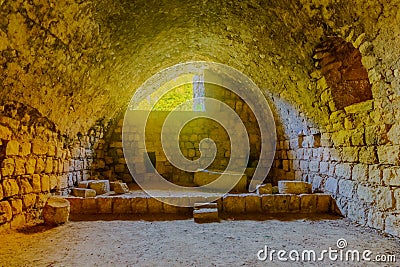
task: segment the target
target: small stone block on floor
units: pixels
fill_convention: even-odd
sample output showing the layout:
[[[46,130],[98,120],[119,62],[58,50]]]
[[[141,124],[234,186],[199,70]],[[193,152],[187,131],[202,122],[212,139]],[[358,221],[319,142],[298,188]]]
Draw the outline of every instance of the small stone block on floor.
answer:
[[[114,183],[113,186],[113,191],[117,194],[124,194],[129,192],[129,189],[126,183],[112,182]]]
[[[85,189],[89,188],[89,184],[95,180],[88,180],[86,181],[80,181],[78,184],[78,188],[85,188]]]
[[[201,209],[198,209],[193,211],[193,217],[195,222],[198,223],[203,223],[218,222],[220,221],[218,213],[218,209],[214,208],[205,208]]]
[[[110,192],[110,184],[108,180],[97,180],[89,183],[89,188],[95,190],[97,195],[101,195]]]
[[[72,191],[73,196],[86,198],[89,197],[95,197],[96,195],[96,191],[92,189],[80,188],[74,188]]]
[[[266,184],[264,184],[257,186],[257,194],[261,195],[266,194],[272,194],[272,184],[268,183]]]
[[[43,217],[46,225],[59,225],[68,222],[70,211],[70,202],[67,200],[62,198],[56,197],[50,197],[47,201],[43,209]]]

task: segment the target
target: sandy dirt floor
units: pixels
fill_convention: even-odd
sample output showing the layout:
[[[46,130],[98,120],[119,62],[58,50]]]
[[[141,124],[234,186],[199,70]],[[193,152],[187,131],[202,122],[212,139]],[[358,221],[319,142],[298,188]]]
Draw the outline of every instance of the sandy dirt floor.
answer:
[[[28,227],[19,231],[2,234],[0,242],[0,266],[195,266],[361,266],[400,266],[400,243],[398,239],[383,236],[375,231],[355,225],[342,218],[326,217],[324,218],[299,218],[293,219],[261,218],[264,220],[243,220],[227,218],[219,223],[195,224],[191,218],[176,218],[172,221],[153,221],[149,218],[133,219],[117,218],[96,218],[89,221],[73,221],[56,228],[48,228],[44,226]],[[324,262],[284,262],[279,261],[274,253],[274,262],[258,260],[257,253],[267,246],[268,250],[297,250],[300,254],[305,250],[315,250],[318,258],[321,251],[330,247],[338,250],[336,255],[340,256],[336,243],[339,238],[345,238],[348,245],[342,251],[359,249],[361,253],[367,249],[372,251],[371,259],[378,255],[394,254],[398,258],[396,263],[378,263],[330,261],[327,254]]]

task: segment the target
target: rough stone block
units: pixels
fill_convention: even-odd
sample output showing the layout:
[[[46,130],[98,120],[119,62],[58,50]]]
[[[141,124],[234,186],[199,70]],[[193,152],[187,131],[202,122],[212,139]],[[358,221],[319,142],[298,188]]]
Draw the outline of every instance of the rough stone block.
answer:
[[[25,157],[29,155],[30,155],[31,151],[31,144],[28,142],[22,142],[20,145],[20,154],[18,155]]]
[[[387,135],[388,138],[391,143],[395,145],[400,145],[400,123],[397,123],[393,125]]]
[[[7,140],[9,140],[11,138],[12,132],[10,129],[4,126],[0,125],[0,139]]]
[[[367,221],[367,225],[370,227],[377,229],[384,229],[385,225],[385,214],[374,209],[370,209],[368,213]]]
[[[132,210],[131,199],[126,197],[114,197],[113,200],[113,213],[116,214],[128,214],[132,213]]]
[[[18,156],[19,154],[20,149],[20,145],[18,141],[12,140],[8,142],[6,148],[6,156]]]
[[[338,191],[339,195],[349,198],[352,198],[354,192],[355,184],[353,181],[349,180],[340,180],[338,184]]]
[[[315,194],[317,198],[316,212],[319,213],[327,213],[331,212],[332,203],[333,199],[330,194]]]
[[[357,162],[358,160],[359,152],[359,148],[357,147],[344,147],[342,151],[342,160],[345,162]]]
[[[37,158],[36,163],[35,169],[35,173],[39,174],[43,172],[44,172],[45,168],[45,160],[42,158]]]
[[[387,216],[385,222],[385,232],[391,235],[396,236],[400,236],[400,215],[396,214],[391,214]]]
[[[23,202],[23,208],[26,210],[31,208],[35,205],[37,197],[37,195],[35,194],[27,194],[22,196]]]
[[[82,205],[81,214],[97,214],[98,210],[97,206],[97,202],[96,198],[84,198],[86,199],[82,199]]]
[[[4,197],[3,188],[0,182],[0,202]]]
[[[379,146],[377,150],[378,152],[379,163],[383,164],[400,165],[400,145],[397,145],[393,146]]]
[[[47,201],[47,202],[43,209],[43,216],[44,220],[47,225],[56,225],[63,224],[67,222],[68,222],[70,210],[70,204],[68,200],[62,198],[56,197],[50,197]]]
[[[377,207],[381,210],[387,210],[393,208],[394,203],[393,198],[393,192],[387,187],[378,187],[377,191],[376,192],[376,201]]]
[[[3,180],[3,191],[4,197],[9,197],[17,195],[19,192],[19,187],[17,181],[14,179],[5,179],[7,180]]]
[[[376,189],[369,186],[360,184],[357,189],[357,195],[359,199],[367,203],[371,203],[374,201],[376,193]]]
[[[272,194],[278,194],[279,192],[279,187],[277,186],[273,186],[272,189]]]
[[[349,163],[344,163],[340,164],[337,164],[335,168],[335,176],[341,178],[347,179],[351,179],[352,169],[352,165]]]
[[[202,209],[194,210],[193,213],[193,217],[195,222],[200,223],[204,223],[219,222],[220,220],[219,221],[218,209],[214,208],[213,209],[209,208],[205,208],[207,209]]]
[[[41,191],[41,180],[40,175],[37,174],[33,174],[31,177],[31,179],[32,189],[34,193],[40,193]]]
[[[246,207],[245,201],[245,197],[244,197],[240,195],[225,195],[223,199],[223,209],[224,213],[233,214],[240,214],[245,213]]]
[[[55,175],[51,175],[49,176],[50,178],[50,190],[52,190],[56,188],[59,182],[59,180],[57,176]]]
[[[126,183],[114,183],[113,190],[116,194],[122,194],[129,193],[129,189]]]
[[[364,138],[364,130],[360,129],[356,129],[353,133],[351,137],[351,142],[353,146],[363,146],[365,145]]]
[[[43,192],[49,192],[50,190],[50,177],[47,175],[42,175],[40,180],[41,190]]]
[[[26,161],[25,165],[26,173],[29,174],[34,174],[36,166],[36,159],[34,158],[30,158]]]
[[[163,213],[163,203],[160,201],[154,198],[148,198],[147,201],[148,208],[148,212],[154,214]]]
[[[26,224],[26,220],[24,215],[22,214],[16,214],[18,215],[14,215],[12,220],[11,223],[11,229],[19,229],[25,226]]]
[[[85,199],[74,197],[68,197],[64,198],[67,199],[70,203],[70,213],[73,214],[82,214],[83,212],[83,202]]]
[[[289,212],[299,212],[301,209],[301,199],[299,195],[291,195],[290,197],[289,204],[289,208],[288,206]]]
[[[148,198],[132,198],[131,201],[132,213],[137,214],[143,214],[148,213]]]
[[[367,147],[361,147],[359,153],[359,161],[360,163],[369,164],[374,164],[378,162],[377,153],[376,154],[376,149],[374,146],[371,146]]]
[[[46,155],[48,151],[48,144],[45,142],[38,140],[34,140],[36,141],[32,142],[32,150],[33,154],[40,155]]]
[[[85,198],[90,197],[95,197],[96,195],[96,191],[92,189],[76,188],[75,187],[72,191],[72,194],[77,197],[81,197]]]
[[[20,180],[21,193],[24,194],[28,194],[33,192],[33,189],[30,183],[29,182],[28,178],[24,178]]]
[[[8,159],[4,159],[1,165],[1,173],[3,177],[12,176],[14,174],[15,164],[14,159],[10,158],[6,158]]]
[[[24,175],[25,173],[25,160],[21,158],[17,158],[14,160],[15,164],[14,175],[18,176],[20,175]]]
[[[384,182],[386,185],[395,186],[400,186],[400,167],[390,167],[392,168],[387,168],[383,170],[383,178]]]
[[[51,157],[47,157],[46,161],[45,162],[44,172],[49,174],[50,173],[54,172],[53,171],[53,159]]]
[[[2,224],[11,221],[12,217],[12,210],[11,206],[8,201],[1,201],[0,204],[0,224]]]
[[[275,213],[285,213],[289,212],[289,208],[291,197],[293,195],[289,194],[275,194],[277,195],[273,195],[273,203],[274,207],[273,209]]]
[[[246,213],[261,213],[262,211],[261,201],[261,197],[258,195],[246,195],[245,198],[245,207]]]
[[[350,143],[351,137],[351,131],[347,131],[341,130],[343,131],[334,132],[332,135],[332,140],[335,146],[337,147],[346,146],[350,146],[351,142]]]
[[[23,210],[23,204],[21,199],[11,199],[10,202],[10,204],[12,208],[12,213],[15,214],[21,214]]]
[[[111,197],[105,196],[101,196],[96,198],[97,210],[98,213],[103,214],[109,214],[113,213],[113,198]],[[90,190],[91,189],[87,189],[85,190]],[[84,190],[86,189],[82,189]]]
[[[310,191],[306,193],[310,193],[318,191],[320,192],[323,188],[322,189],[323,178],[321,176],[317,175],[316,174],[313,178],[312,183],[312,191]]]
[[[110,185],[108,180],[96,180],[98,181],[93,181],[89,183],[89,188],[95,190],[97,195],[105,194],[106,193],[110,192]]]
[[[382,182],[383,177],[383,173],[382,166],[380,165],[370,165],[369,168],[369,175],[368,182],[372,183],[373,184],[381,184]]]
[[[268,183],[266,184],[258,185],[256,191],[257,189],[257,194],[261,195],[266,194],[272,194],[272,184]]]
[[[352,180],[362,182],[366,182],[368,179],[368,165],[364,164],[358,164],[354,166],[352,172]]]
[[[281,194],[301,194],[310,193],[312,187],[313,186],[309,183],[298,181],[278,181],[278,186],[280,195]]]
[[[301,213],[316,213],[317,209],[317,195],[315,194],[302,194],[301,196],[300,194],[301,208]]]
[[[396,210],[400,212],[400,189],[396,189],[394,192],[394,198],[396,205]]]
[[[88,180],[86,181],[81,181],[78,183],[78,187],[81,188],[89,188],[89,184],[94,181],[96,180]]]
[[[261,198],[262,211],[265,213],[275,213],[274,196],[275,195],[262,195]]]

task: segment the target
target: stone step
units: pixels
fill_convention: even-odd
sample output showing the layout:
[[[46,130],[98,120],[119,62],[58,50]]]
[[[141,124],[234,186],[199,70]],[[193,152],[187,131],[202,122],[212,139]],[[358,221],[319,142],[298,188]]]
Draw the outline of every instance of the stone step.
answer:
[[[206,209],[213,209],[218,208],[218,207],[217,203],[196,203],[194,204],[194,208],[195,210]]]
[[[199,209],[195,209],[193,212],[193,217],[195,222],[198,223],[205,223],[218,222],[220,221],[219,217],[218,210],[217,208],[203,208]]]
[[[72,192],[73,196],[86,198],[87,197],[95,197],[96,195],[96,191],[92,189],[80,188],[73,188]]]

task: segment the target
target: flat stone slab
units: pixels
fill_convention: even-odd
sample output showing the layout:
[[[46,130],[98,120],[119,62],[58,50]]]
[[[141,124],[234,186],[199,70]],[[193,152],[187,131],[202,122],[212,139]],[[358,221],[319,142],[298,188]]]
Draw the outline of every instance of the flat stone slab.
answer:
[[[90,197],[95,197],[96,195],[96,191],[92,189],[80,188],[75,188],[72,190],[72,194],[77,197],[81,197],[85,198]]]
[[[105,194],[110,192],[110,184],[109,180],[94,180],[89,183],[89,188],[95,190],[97,195],[100,195]]]
[[[281,194],[297,194],[295,195],[303,194],[307,194],[311,193],[312,189],[312,184],[300,181],[286,181],[282,180],[284,181],[278,181],[278,186],[280,195]]]
[[[193,217],[195,222],[198,223],[203,223],[220,222],[220,221],[217,208],[205,208],[201,209],[198,209],[193,211]]]

